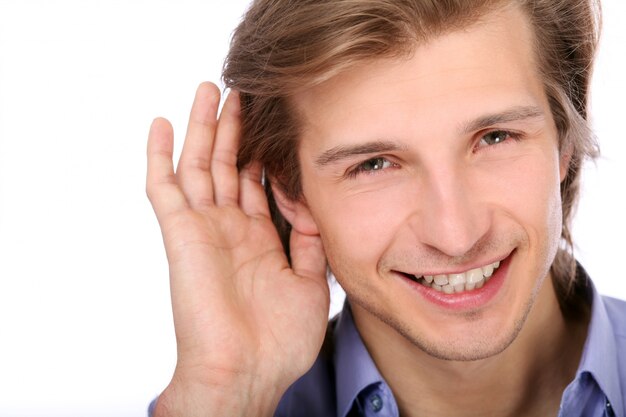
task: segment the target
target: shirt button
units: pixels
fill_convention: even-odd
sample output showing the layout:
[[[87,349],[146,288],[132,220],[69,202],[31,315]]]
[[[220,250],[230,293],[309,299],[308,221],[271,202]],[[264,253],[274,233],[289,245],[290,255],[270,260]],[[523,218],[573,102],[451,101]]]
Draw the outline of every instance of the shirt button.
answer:
[[[381,398],[378,394],[374,394],[370,399],[370,403],[372,407],[374,412],[379,412],[383,407],[383,402]]]
[[[607,400],[606,405],[606,415],[611,417],[615,416],[615,414],[612,407],[611,403]]]

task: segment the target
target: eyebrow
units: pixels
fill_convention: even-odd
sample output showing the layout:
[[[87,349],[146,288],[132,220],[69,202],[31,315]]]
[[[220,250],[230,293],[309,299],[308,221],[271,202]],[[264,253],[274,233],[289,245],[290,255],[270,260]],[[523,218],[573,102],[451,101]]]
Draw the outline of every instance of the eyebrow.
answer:
[[[461,128],[461,132],[465,134],[477,131],[494,125],[536,118],[544,118],[544,113],[538,106],[518,106],[502,112],[482,116],[467,123]]]
[[[323,167],[335,163],[340,160],[355,156],[367,154],[405,150],[407,149],[407,147],[391,141],[376,141],[353,145],[342,145],[334,147],[324,152],[316,158],[315,163],[318,167]]]
[[[359,155],[406,150],[407,146],[391,141],[374,141],[361,144],[353,145],[340,145],[327,150],[317,157],[315,161],[315,166],[322,167],[333,164],[341,160]],[[543,111],[538,106],[517,106],[499,113],[490,114],[479,117],[463,125],[461,131],[465,134],[477,131],[494,125],[511,122],[544,117]]]

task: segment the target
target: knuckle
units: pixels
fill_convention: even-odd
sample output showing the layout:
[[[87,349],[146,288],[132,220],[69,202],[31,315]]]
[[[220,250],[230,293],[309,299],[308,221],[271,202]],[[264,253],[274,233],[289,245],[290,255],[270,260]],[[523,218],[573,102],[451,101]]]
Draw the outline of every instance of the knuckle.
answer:
[[[152,202],[156,200],[158,192],[156,188],[155,184],[148,182],[146,185],[145,191],[148,199]]]
[[[237,161],[237,156],[234,151],[222,150],[215,150],[212,156],[212,162],[222,164],[228,166],[235,166]]]
[[[183,171],[188,170],[192,170],[209,171],[210,167],[210,161],[205,157],[193,157],[191,158],[185,159],[181,165],[181,170]]]

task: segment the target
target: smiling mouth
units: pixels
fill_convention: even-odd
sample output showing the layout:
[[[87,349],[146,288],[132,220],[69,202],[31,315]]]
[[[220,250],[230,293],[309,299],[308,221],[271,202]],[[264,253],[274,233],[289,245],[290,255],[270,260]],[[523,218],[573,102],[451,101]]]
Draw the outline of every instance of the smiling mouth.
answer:
[[[420,284],[446,294],[451,294],[464,292],[482,288],[484,284],[490,280],[493,274],[500,267],[500,260],[491,264],[460,273],[433,275],[418,276],[406,273],[402,274],[409,279]]]

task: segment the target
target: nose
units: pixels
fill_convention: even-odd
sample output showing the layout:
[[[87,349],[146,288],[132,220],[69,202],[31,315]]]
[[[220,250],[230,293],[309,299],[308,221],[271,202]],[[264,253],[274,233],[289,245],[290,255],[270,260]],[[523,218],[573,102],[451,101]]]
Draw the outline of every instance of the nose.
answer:
[[[490,229],[490,221],[489,206],[484,199],[488,191],[478,184],[473,183],[471,175],[457,168],[440,168],[429,172],[419,187],[416,208],[411,224],[421,244],[426,245],[448,256],[458,258],[470,254],[472,249],[484,240]]]

